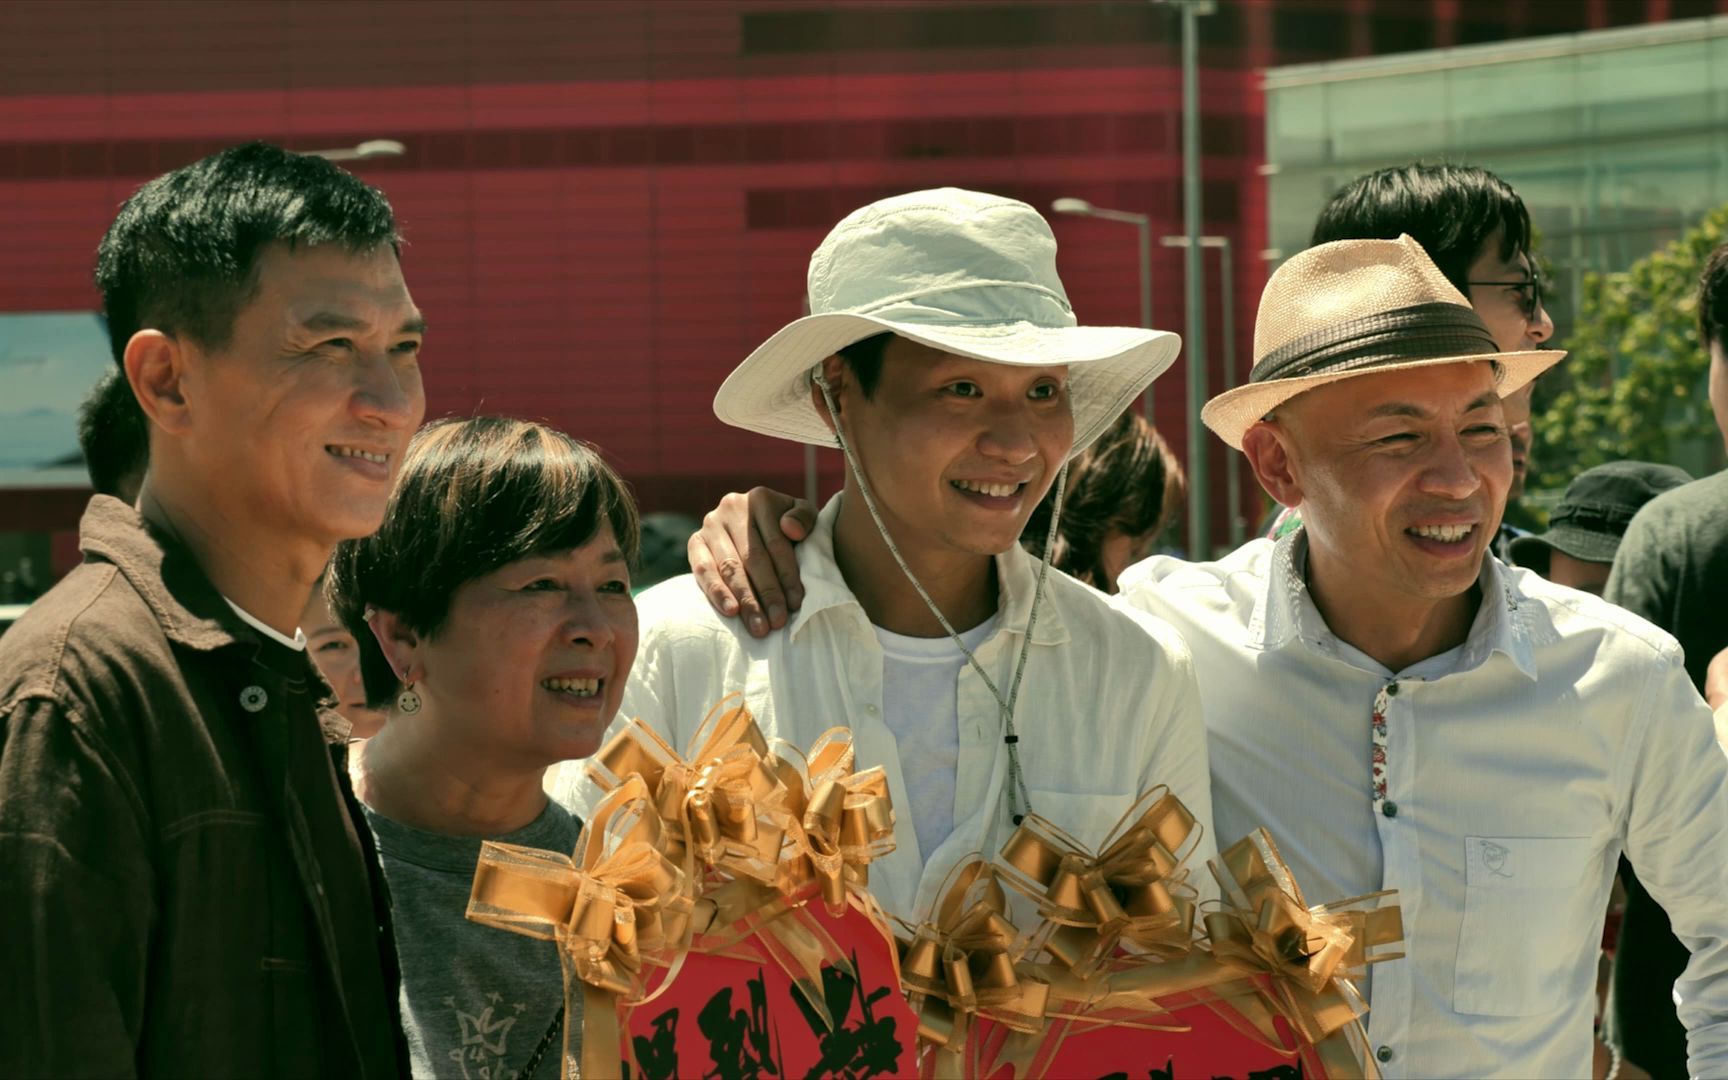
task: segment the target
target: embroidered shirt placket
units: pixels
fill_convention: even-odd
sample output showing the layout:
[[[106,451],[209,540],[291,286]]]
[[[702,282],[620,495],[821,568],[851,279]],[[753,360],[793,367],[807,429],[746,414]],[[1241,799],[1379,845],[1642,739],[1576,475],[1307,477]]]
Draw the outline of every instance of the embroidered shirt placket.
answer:
[[[1383,813],[1387,792],[1387,745],[1388,741],[1386,716],[1390,705],[1389,683],[1381,687],[1375,697],[1371,714],[1371,767],[1373,810],[1377,813]]]
[[[1379,686],[1371,710],[1371,782],[1372,810],[1382,849],[1382,887],[1397,890],[1407,926],[1411,924],[1420,905],[1420,865],[1417,831],[1410,815],[1417,809],[1413,783],[1417,735],[1410,721],[1412,709],[1411,692],[1418,680],[1392,678]],[[1383,1077],[1392,1080],[1407,1075],[1399,1058],[1407,1043],[1413,1003],[1411,973],[1407,961],[1395,961],[1376,967],[1371,980],[1370,1044]]]

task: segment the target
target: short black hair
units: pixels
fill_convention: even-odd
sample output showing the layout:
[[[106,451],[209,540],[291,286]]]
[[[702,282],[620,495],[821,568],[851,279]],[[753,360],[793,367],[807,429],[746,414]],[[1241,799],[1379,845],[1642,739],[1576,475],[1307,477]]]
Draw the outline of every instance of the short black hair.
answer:
[[[870,336],[840,349],[836,352],[852,373],[864,398],[871,399],[880,381],[886,348],[896,335],[890,330]]]
[[[1728,242],[1716,247],[1708,258],[1700,280],[1698,299],[1698,313],[1700,341],[1707,352],[1712,344],[1718,344],[1728,351]]]
[[[1311,242],[1316,245],[1346,239],[1394,239],[1406,233],[1420,244],[1448,280],[1468,297],[1469,268],[1497,229],[1501,234],[1500,258],[1508,261],[1531,247],[1531,225],[1526,205],[1507,183],[1485,169],[1467,165],[1414,163],[1380,170],[1361,176],[1334,194],[1322,210],[1313,230]]]
[[[113,356],[118,364],[132,335],[145,328],[188,338],[206,349],[221,349],[229,343],[236,315],[256,291],[256,264],[261,251],[275,242],[296,248],[334,243],[356,254],[388,246],[399,253],[400,243],[392,209],[383,194],[321,157],[294,153],[259,141],[232,147],[150,181],[126,200],[98,247],[94,281],[102,294]]]
[[[77,434],[92,485],[96,492],[133,502],[149,463],[148,422],[122,369],[107,369],[78,409]]]
[[[499,416],[439,420],[422,428],[409,444],[380,529],[370,537],[339,543],[327,570],[326,597],[335,616],[356,638],[368,706],[385,708],[400,685],[365,621],[368,609],[390,611],[417,635],[436,636],[447,622],[454,593],[460,586],[519,559],[581,548],[608,525],[623,554],[634,566],[639,548],[639,514],[625,483],[593,447],[545,425]]]

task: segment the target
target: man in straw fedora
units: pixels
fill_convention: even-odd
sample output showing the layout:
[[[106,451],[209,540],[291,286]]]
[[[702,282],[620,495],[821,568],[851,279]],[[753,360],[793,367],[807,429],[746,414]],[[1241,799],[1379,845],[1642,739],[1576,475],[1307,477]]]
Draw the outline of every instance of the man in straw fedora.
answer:
[[[1212,851],[1205,741],[1189,657],[1179,638],[1155,618],[1111,608],[1100,594],[1031,558],[1016,542],[1029,516],[1073,455],[1086,447],[1174,360],[1176,336],[1150,329],[1078,326],[1055,267],[1055,241],[1044,219],[1025,202],[943,188],[883,199],[845,217],[814,252],[807,275],[810,315],[791,322],[751,353],[718,390],[714,411],[728,424],[780,438],[842,449],[846,465],[844,488],[824,508],[796,558],[806,595],[784,632],[758,641],[736,620],[720,616],[691,577],[674,578],[640,596],[642,644],[620,716],[641,718],[682,750],[710,704],[738,690],[766,733],[806,749],[832,724],[851,727],[861,768],[883,765],[898,818],[895,851],[872,867],[870,887],[888,910],[910,918],[927,908],[949,868],[967,854],[997,849],[1019,818],[1035,811],[1086,844],[1099,844],[1140,793],[1167,784],[1204,825],[1195,867]],[[588,797],[568,774],[558,789],[579,808]]]
[[[1591,1076],[1597,940],[1618,856],[1626,851],[1690,945],[1693,957],[1680,986],[1694,1076],[1728,1073],[1728,860],[1710,854],[1728,832],[1728,762],[1673,638],[1611,604],[1508,567],[1489,554],[1513,473],[1502,402],[1564,354],[1539,348],[1500,353],[1484,323],[1411,238],[1324,243],[1290,258],[1270,279],[1259,308],[1251,382],[1212,399],[1202,414],[1207,426],[1244,455],[1269,496],[1302,512],[1303,528],[1279,541],[1255,540],[1215,564],[1155,557],[1124,573],[1123,601],[1175,623],[1193,647],[1207,711],[1217,824],[1226,837],[1270,824],[1299,878],[1321,896],[1398,889],[1408,958],[1376,968],[1368,1033],[1382,1070],[1392,1076]]]

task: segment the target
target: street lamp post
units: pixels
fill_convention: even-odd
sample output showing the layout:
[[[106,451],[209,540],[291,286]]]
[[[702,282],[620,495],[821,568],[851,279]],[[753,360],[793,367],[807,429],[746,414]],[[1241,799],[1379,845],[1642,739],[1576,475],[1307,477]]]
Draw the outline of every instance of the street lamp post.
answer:
[[[1140,326],[1149,329],[1153,328],[1151,249],[1151,222],[1149,214],[1095,207],[1086,200],[1064,196],[1051,203],[1054,212],[1131,224],[1137,227],[1139,271]],[[1153,389],[1149,384],[1143,396],[1145,414],[1148,422],[1154,422],[1153,408],[1154,404]]]
[[[1190,489],[1188,530],[1190,558],[1200,560],[1211,558],[1210,506],[1204,495],[1209,479],[1206,437],[1199,415],[1206,399],[1205,300],[1200,239],[1202,224],[1201,158],[1199,140],[1197,18],[1216,12],[1215,0],[1153,0],[1178,7],[1181,15],[1184,229],[1187,238],[1185,295],[1187,316],[1184,331],[1184,349],[1187,355],[1188,389],[1187,433]]]
[[[1220,257],[1220,298],[1222,313],[1223,390],[1228,391],[1236,385],[1235,312],[1233,296],[1233,263],[1231,242],[1228,236],[1201,236],[1199,246],[1203,249],[1217,249]],[[1227,502],[1229,507],[1229,534],[1232,547],[1239,547],[1245,540],[1246,522],[1240,510],[1241,495],[1240,456],[1233,454],[1227,456],[1226,469]],[[1189,245],[1187,236],[1168,236],[1161,239],[1162,246],[1188,249]]]

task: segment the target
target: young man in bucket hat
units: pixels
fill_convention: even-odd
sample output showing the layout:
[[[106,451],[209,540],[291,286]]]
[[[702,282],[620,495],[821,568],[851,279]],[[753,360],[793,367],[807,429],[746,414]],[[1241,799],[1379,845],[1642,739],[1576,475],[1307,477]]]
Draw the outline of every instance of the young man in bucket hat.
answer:
[[[1601,596],[1623,536],[1637,511],[1659,494],[1687,484],[1692,478],[1684,470],[1672,465],[1637,461],[1614,461],[1588,469],[1574,478],[1549,516],[1549,529],[1541,534],[1519,537],[1511,542],[1511,551],[1517,566],[1524,567],[1552,582]]]
[[[1502,353],[1466,301],[1408,237],[1324,244],[1294,256],[1271,277],[1259,310],[1252,381],[1209,402],[1202,418],[1226,443],[1243,451],[1270,496],[1303,512],[1303,529],[1279,541],[1256,540],[1213,565],[1154,558],[1124,573],[1123,601],[1172,621],[1190,642],[1206,698],[1216,820],[1225,835],[1271,825],[1300,880],[1322,896],[1396,888],[1404,911],[1406,959],[1375,968],[1368,1037],[1387,1076],[1590,1076],[1597,947],[1612,877],[1622,850],[1643,869],[1693,951],[1682,989],[1694,1076],[1728,1072],[1728,860],[1707,856],[1728,830],[1728,768],[1709,711],[1689,682],[1675,640],[1619,608],[1504,565],[1489,554],[1512,473],[1502,402],[1564,354],[1536,349]]]
[[[640,717],[682,750],[711,704],[738,690],[767,735],[806,749],[832,724],[852,728],[860,768],[883,765],[898,819],[896,851],[872,865],[871,889],[889,911],[911,918],[928,907],[949,868],[970,852],[995,852],[1020,816],[1035,811],[1086,844],[1098,844],[1139,794],[1163,783],[1182,799],[1204,828],[1190,865],[1200,869],[1212,849],[1204,738],[1189,657],[1179,638],[1155,619],[1111,609],[1101,595],[1031,558],[1016,542],[1031,512],[1071,458],[1104,430],[1176,356],[1179,340],[1155,329],[1078,327],[1055,268],[1055,242],[1045,221],[1022,201],[946,188],[887,198],[848,215],[816,249],[808,273],[810,314],[777,332],[729,375],[715,399],[716,414],[730,424],[777,437],[844,449],[845,488],[827,504],[797,556],[806,596],[785,632],[760,641],[714,610],[691,577],[674,578],[639,597],[643,639],[620,717]],[[569,769],[559,789],[578,806],[585,800]]]
[[[1117,603],[1165,618],[1188,640],[1203,690],[1216,825],[1226,839],[1266,825],[1310,895],[1342,897],[1395,888],[1404,912],[1406,959],[1376,966],[1369,988],[1368,1036],[1380,1071],[1390,1077],[1591,1075],[1597,941],[1619,851],[1650,867],[1694,952],[1683,987],[1695,1076],[1728,1072],[1728,866],[1707,854],[1728,828],[1728,763],[1671,638],[1622,610],[1502,564],[1489,554],[1513,471],[1502,401],[1564,355],[1550,350],[1498,351],[1494,335],[1412,239],[1326,243],[1294,256],[1272,276],[1260,305],[1252,381],[1211,401],[1202,416],[1211,429],[1246,454],[1271,497],[1302,511],[1304,527],[1278,541],[1256,540],[1212,565],[1155,557],[1125,571]]]

